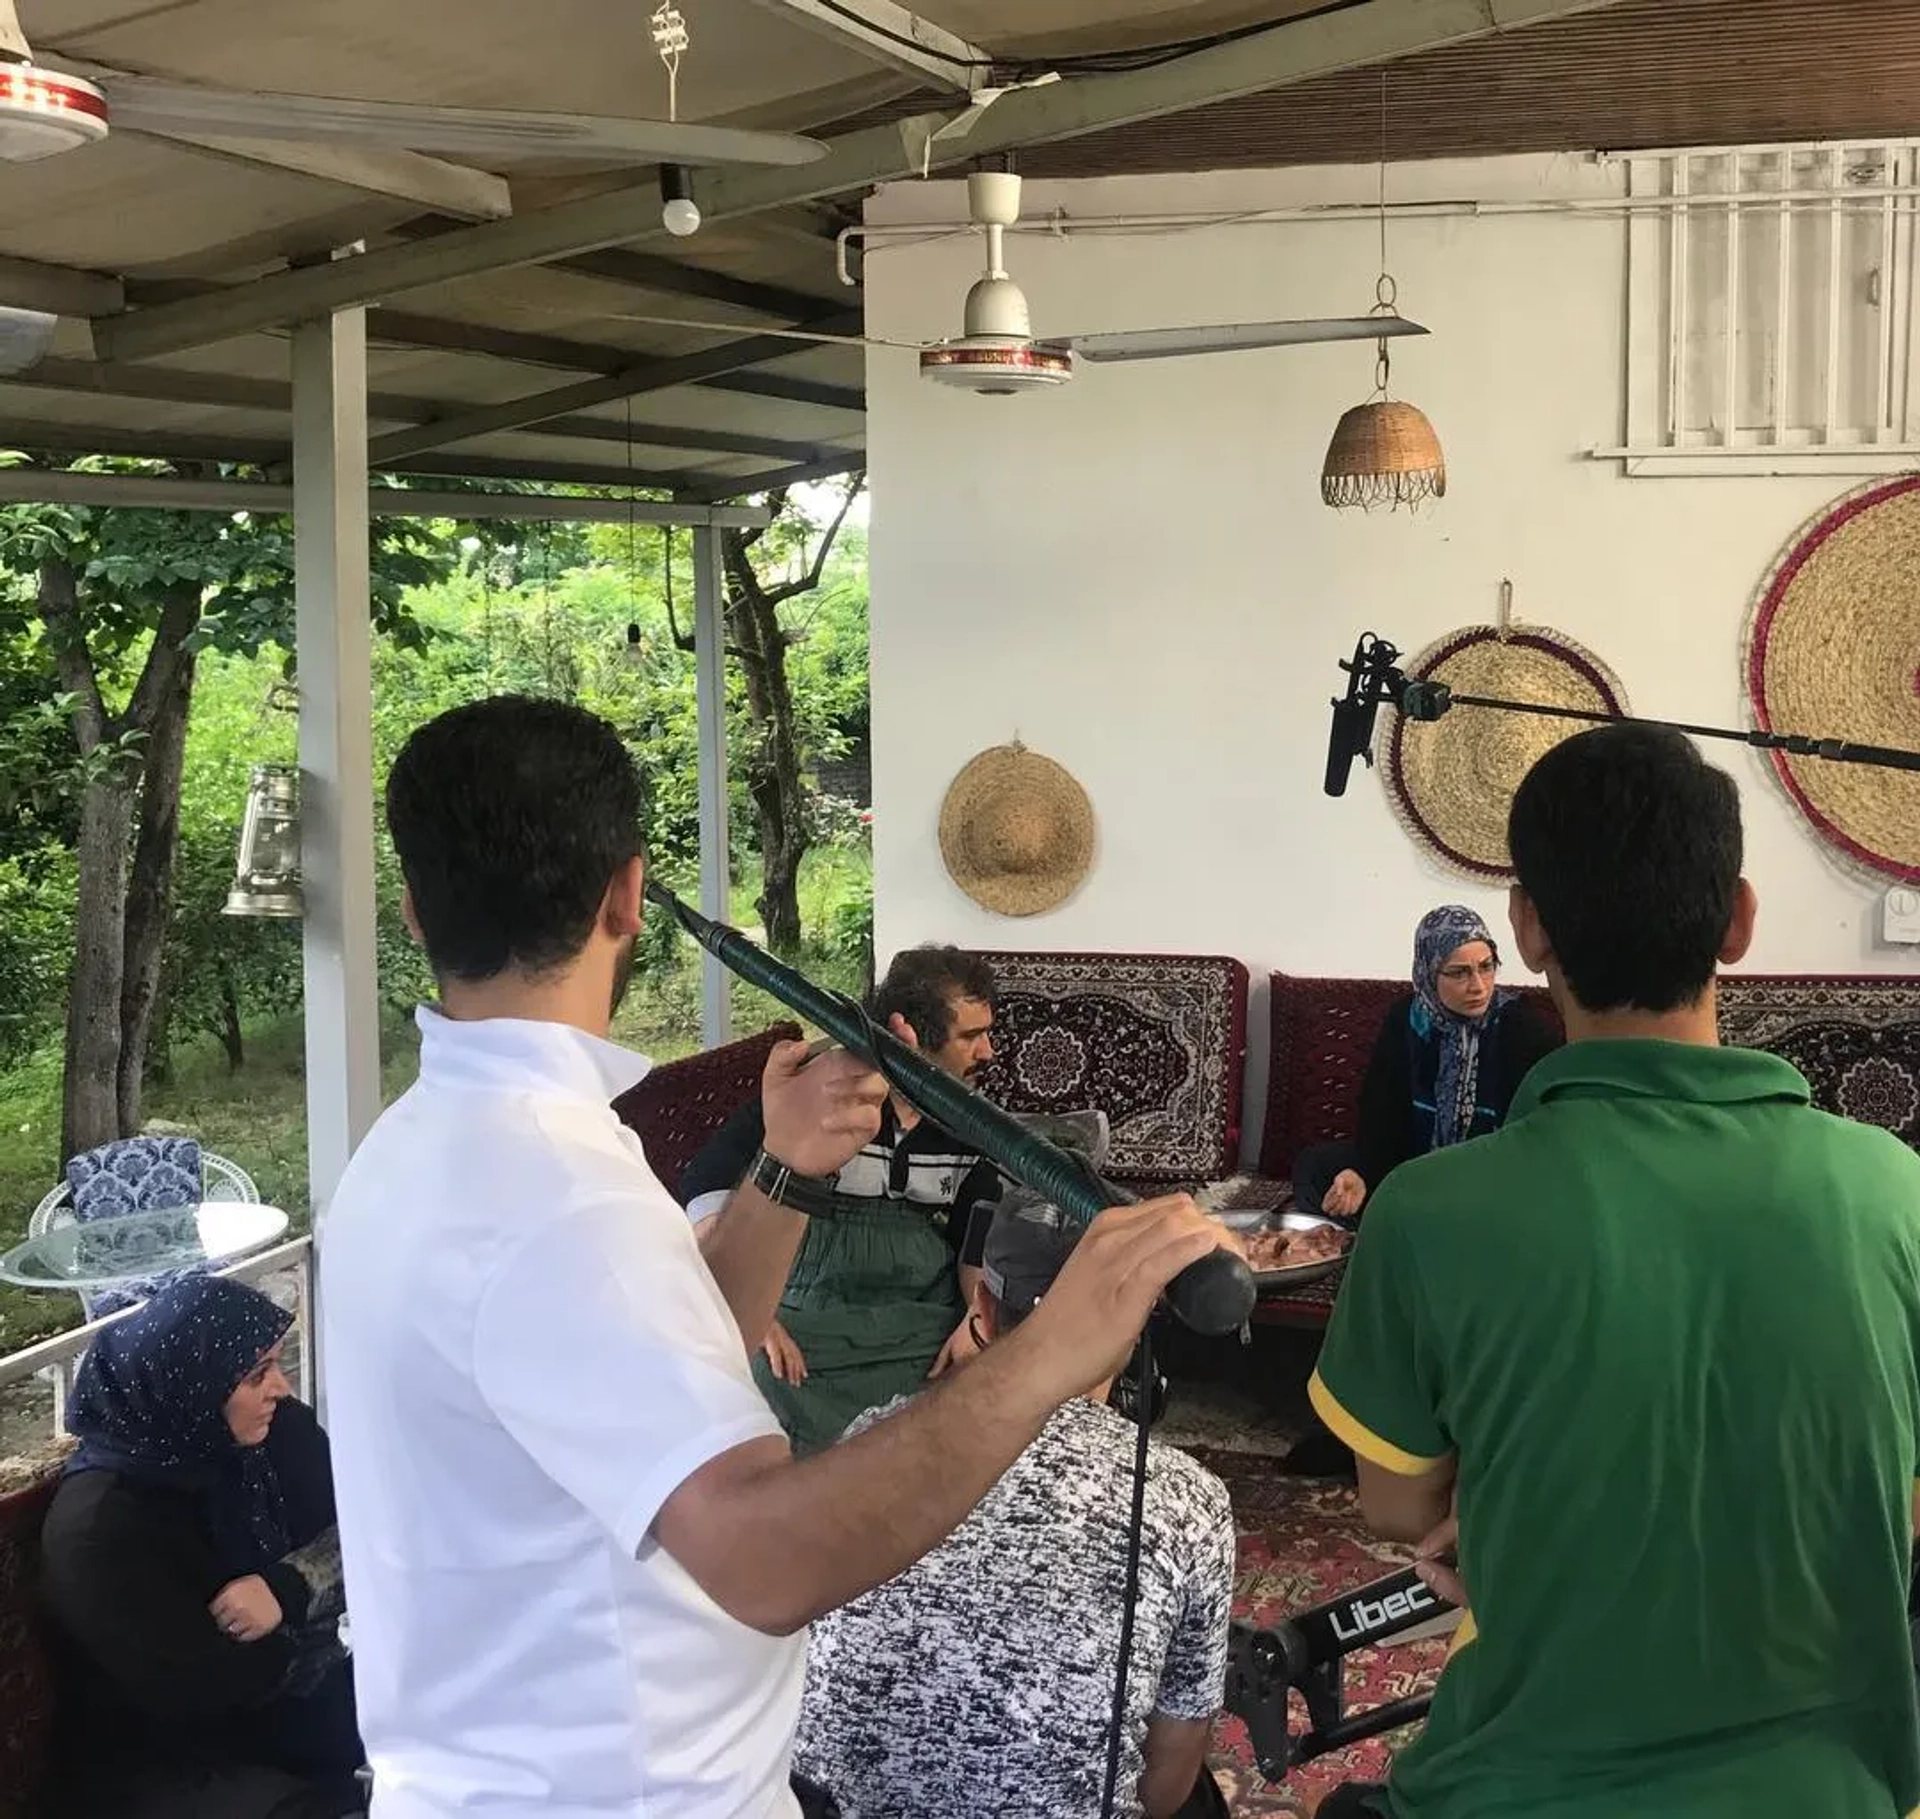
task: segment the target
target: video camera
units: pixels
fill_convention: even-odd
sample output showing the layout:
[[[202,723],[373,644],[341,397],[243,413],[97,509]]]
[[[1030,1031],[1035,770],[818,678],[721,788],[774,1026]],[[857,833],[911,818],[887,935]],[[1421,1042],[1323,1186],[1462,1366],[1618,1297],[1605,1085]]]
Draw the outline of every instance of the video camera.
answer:
[[[1247,1725],[1258,1771],[1270,1782],[1280,1782],[1293,1769],[1326,1754],[1424,1719],[1431,1705],[1431,1692],[1395,1700],[1348,1717],[1344,1708],[1343,1660],[1347,1654],[1402,1638],[1455,1608],[1425,1585],[1412,1568],[1405,1568],[1345,1593],[1268,1628],[1237,1620],[1231,1625],[1225,1706]],[[1908,1609],[1916,1677],[1920,1680],[1920,1544],[1913,1550]],[[1308,1718],[1305,1732],[1293,1734],[1290,1693],[1298,1689]]]
[[[1268,1628],[1237,1620],[1231,1625],[1225,1706],[1246,1723],[1259,1772],[1270,1782],[1278,1782],[1301,1763],[1425,1718],[1431,1703],[1430,1693],[1399,1699],[1349,1717],[1344,1714],[1343,1658],[1351,1652],[1384,1644],[1429,1624],[1455,1608],[1426,1586],[1410,1566],[1341,1595]],[[1292,1733],[1291,1692],[1301,1692],[1309,1727],[1297,1736]]]

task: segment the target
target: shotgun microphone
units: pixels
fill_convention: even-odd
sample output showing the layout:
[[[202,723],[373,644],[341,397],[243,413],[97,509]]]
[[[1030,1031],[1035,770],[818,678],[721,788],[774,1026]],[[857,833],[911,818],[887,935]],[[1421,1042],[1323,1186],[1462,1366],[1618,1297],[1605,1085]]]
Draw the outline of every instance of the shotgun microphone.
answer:
[[[1394,668],[1399,652],[1368,633],[1357,642],[1353,658],[1339,664],[1349,677],[1345,698],[1333,700],[1324,788],[1327,796],[1344,796],[1355,757],[1372,767],[1374,728],[1379,705],[1395,699],[1402,679]]]

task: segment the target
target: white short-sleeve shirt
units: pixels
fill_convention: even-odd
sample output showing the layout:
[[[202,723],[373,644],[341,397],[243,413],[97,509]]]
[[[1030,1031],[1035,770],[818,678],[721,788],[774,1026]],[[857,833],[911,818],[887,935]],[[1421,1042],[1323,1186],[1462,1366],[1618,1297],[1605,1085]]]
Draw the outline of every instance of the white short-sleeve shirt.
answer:
[[[701,1258],[688,1224],[608,1105],[646,1071],[640,1058],[564,1025],[510,1020],[456,1022],[423,1010],[420,1081],[381,1117],[351,1163],[326,1214],[320,1244],[323,1357],[361,1725],[375,1775],[376,1819],[750,1819],[795,1813],[787,1773],[804,1667],[804,1637],[767,1638],[724,1613],[649,1534],[660,1504],[700,1465],[741,1443],[781,1431],[753,1384],[741,1333]]]

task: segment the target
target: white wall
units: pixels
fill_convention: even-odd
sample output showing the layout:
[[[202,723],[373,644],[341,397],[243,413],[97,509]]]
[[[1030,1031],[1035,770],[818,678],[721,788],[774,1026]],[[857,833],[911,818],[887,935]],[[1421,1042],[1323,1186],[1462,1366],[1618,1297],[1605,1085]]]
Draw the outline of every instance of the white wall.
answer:
[[[1786,539],[1853,477],[1630,480],[1582,451],[1621,442],[1627,226],[1617,214],[1398,220],[1389,244],[1403,309],[1435,332],[1396,349],[1395,389],[1431,415],[1450,460],[1449,497],[1419,518],[1330,512],[1318,499],[1319,465],[1335,418],[1370,387],[1370,343],[1084,370],[1064,392],[1008,400],[949,393],[918,380],[911,355],[878,348],[868,359],[878,935],[881,952],[933,937],[1000,946],[1230,952],[1263,973],[1398,974],[1414,919],[1435,901],[1468,900],[1496,915],[1502,899],[1444,873],[1402,832],[1374,778],[1358,771],[1343,802],[1321,794],[1329,699],[1357,633],[1372,628],[1412,653],[1449,628],[1494,618],[1502,576],[1513,578],[1518,618],[1551,624],[1595,650],[1621,677],[1636,712],[1744,725],[1739,644],[1752,594]],[[1040,333],[1360,312],[1373,299],[1377,228],[1344,221],[1009,241]],[[1098,862],[1079,894],[1052,915],[1012,922],[975,907],[946,877],[935,836],[942,793],[970,754],[1016,735],[1075,771],[1099,816]],[[1713,750],[1742,783],[1752,874],[1764,901],[1755,970],[1911,970],[1915,955],[1877,942],[1879,888],[1839,869],[1787,804],[1758,755],[1728,744]],[[1368,200],[1376,173],[1349,168],[1027,186],[1028,220],[1059,204],[1076,217]],[[874,248],[865,269],[870,333],[916,338],[955,333],[979,244],[966,238]],[[1619,174],[1570,157],[1395,168],[1393,197],[1509,199],[1611,192]],[[880,192],[870,222],[961,218],[959,186],[914,184]]]

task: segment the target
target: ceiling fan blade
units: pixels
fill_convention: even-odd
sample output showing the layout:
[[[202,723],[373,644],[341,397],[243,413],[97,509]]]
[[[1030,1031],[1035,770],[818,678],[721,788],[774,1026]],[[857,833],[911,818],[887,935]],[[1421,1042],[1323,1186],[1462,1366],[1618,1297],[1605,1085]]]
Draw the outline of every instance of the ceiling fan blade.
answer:
[[[113,125],[156,135],[207,133],[308,142],[375,144],[470,159],[559,159],[640,163],[801,165],[825,155],[825,144],[803,136],[643,119],[523,110],[428,106],[209,87],[84,67],[75,69],[106,89]]]
[[[1113,362],[1353,340],[1376,340],[1429,333],[1424,326],[1397,316],[1356,317],[1127,331],[1073,337],[1045,344],[1069,348],[1077,357],[1092,362]]]

